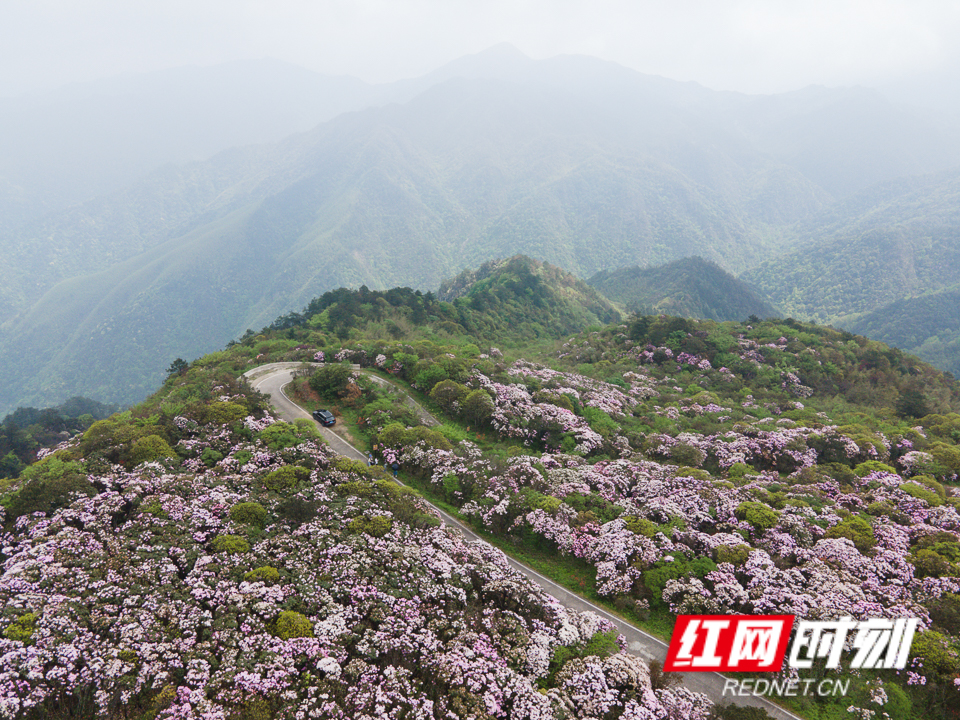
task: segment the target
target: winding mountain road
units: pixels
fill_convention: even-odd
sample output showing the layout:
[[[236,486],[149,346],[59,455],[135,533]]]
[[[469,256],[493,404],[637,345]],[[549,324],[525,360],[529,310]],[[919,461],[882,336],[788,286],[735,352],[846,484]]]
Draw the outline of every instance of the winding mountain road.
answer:
[[[629,651],[647,661],[656,660],[663,662],[666,656],[667,646],[664,642],[570,591],[509,556],[510,565],[549,593],[566,606],[581,611],[591,611],[611,621],[626,639]],[[300,418],[312,419],[311,415],[287,397],[282,388],[292,381],[294,371],[303,367],[303,363],[288,362],[267,364],[244,373],[251,387],[268,396],[281,419],[291,421]],[[717,672],[682,673],[682,684],[691,690],[705,694],[714,702],[733,702],[737,704],[760,707],[779,720],[803,720],[799,717],[759,696],[723,697],[725,678]],[[317,424],[334,451],[353,459],[366,461],[367,454],[358,450],[332,431]],[[466,537],[475,542],[487,543],[463,523],[436,506],[432,506],[442,517],[445,523],[460,530]],[[386,381],[374,378],[383,385]]]

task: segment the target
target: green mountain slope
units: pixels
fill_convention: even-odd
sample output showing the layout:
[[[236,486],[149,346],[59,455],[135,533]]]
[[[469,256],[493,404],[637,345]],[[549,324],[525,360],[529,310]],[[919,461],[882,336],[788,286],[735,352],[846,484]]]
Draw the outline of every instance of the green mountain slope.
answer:
[[[604,295],[631,311],[649,314],[663,314],[719,320],[741,320],[750,316],[771,317],[777,314],[776,309],[746,285],[714,263],[692,256],[657,267],[643,268],[635,267],[601,271],[586,281]]]
[[[867,313],[848,323],[847,327],[852,331],[903,349],[918,356],[935,366],[950,372],[955,376],[960,376],[960,289],[954,288],[913,298],[898,300]]]
[[[878,308],[892,301],[960,284],[960,172],[953,172],[905,179],[872,188],[834,206],[799,232],[799,247],[787,254],[768,261],[741,275],[742,279],[756,286],[789,314],[826,322],[843,320]]]
[[[587,326],[618,322],[622,315],[609,301],[583,281],[557,267],[521,255],[509,259],[486,262],[476,270],[466,270],[455,278],[444,282],[437,295],[441,301],[451,302],[459,311],[461,323],[468,332],[484,338],[516,334],[532,337],[565,335]],[[480,313],[462,312],[466,308]]]
[[[612,64],[574,56],[539,62],[502,50],[480,55],[393,90],[402,102],[346,114],[276,145],[225,152],[205,162],[165,170],[128,189],[28,224],[0,238],[6,283],[0,291],[0,360],[9,371],[0,382],[0,409],[20,404],[46,405],[77,392],[88,395],[117,382],[149,387],[174,356],[195,356],[305,304],[327,289],[342,286],[437,288],[443,279],[493,258],[526,253],[585,277],[607,268],[663,263],[697,254],[733,272],[753,267],[796,239],[792,224],[821,210],[835,193],[917,168],[949,162],[954,151],[920,120],[894,111],[869,127],[878,134],[895,115],[901,131],[883,152],[883,168],[826,188],[830,174],[849,175],[876,147],[854,146],[824,158],[820,175],[797,164],[823,139],[828,117],[843,118],[850,107],[876,109],[876,98],[827,90],[763,100],[642,75]],[[921,150],[906,141],[908,127],[929,143]],[[842,133],[834,142],[847,148],[851,139]],[[116,376],[119,366],[138,369]],[[95,372],[104,378],[83,384]]]
[[[510,84],[452,82],[405,105],[346,117],[276,147],[263,161],[246,163],[260,151],[212,161],[179,176],[171,186],[161,182],[142,185],[135,204],[151,209],[145,218],[125,210],[131,200],[86,206],[63,217],[64,225],[44,226],[45,235],[68,238],[79,229],[78,243],[66,243],[62,254],[33,255],[28,267],[81,268],[103,264],[103,253],[78,258],[77,247],[87,241],[124,260],[109,269],[60,281],[35,301],[31,271],[10,274],[22,282],[7,287],[8,319],[19,301],[31,308],[3,325],[2,361],[9,370],[0,389],[0,406],[48,404],[60,392],[120,400],[118,394],[100,395],[106,384],[128,384],[127,398],[156,382],[173,356],[196,356],[305,303],[324,289],[345,285],[434,287],[466,266],[523,250],[587,275],[608,264],[660,261],[699,252],[743,266],[757,258],[767,238],[747,228],[745,212],[675,169],[580,125],[591,118],[575,117],[576,97],[532,93]],[[16,247],[27,258],[36,241],[22,235]],[[184,199],[194,212],[164,212],[171,201],[179,210]],[[55,273],[41,271],[38,277],[56,281]],[[222,161],[230,165],[222,175],[216,169]],[[214,312],[198,311],[213,302]],[[97,372],[103,379],[82,379]]]

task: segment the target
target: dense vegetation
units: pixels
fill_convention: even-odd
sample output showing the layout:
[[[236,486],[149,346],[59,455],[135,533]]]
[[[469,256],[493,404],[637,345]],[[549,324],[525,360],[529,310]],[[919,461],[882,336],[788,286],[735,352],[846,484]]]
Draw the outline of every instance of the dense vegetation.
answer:
[[[714,263],[699,257],[689,257],[660,266],[645,268],[635,267],[601,271],[589,279],[588,283],[609,299],[620,304],[629,311],[644,314],[661,314],[717,320],[741,320],[750,316],[771,317],[779,314],[774,307],[743,283]]]
[[[279,423],[238,378],[243,371],[271,361],[318,362],[289,391],[308,408],[327,406],[375,458],[503,543],[552,562],[573,586],[653,629],[669,630],[674,612],[790,612],[806,617],[914,615],[922,620],[909,672],[856,676],[843,705],[803,698],[795,709],[813,718],[847,717],[848,705],[901,718],[958,715],[954,678],[960,676],[960,498],[954,496],[960,465],[960,389],[954,381],[902,352],[852,334],[790,320],[723,322],[643,315],[555,340],[564,321],[582,311],[582,298],[534,281],[538,264],[507,263],[462,289],[452,303],[407,289],[331,292],[222,350],[192,362],[172,362],[164,389],[133,409],[96,422],[6,483],[4,509],[6,569],[2,578],[5,703],[32,717],[91,717],[100,711],[164,717],[209,711],[243,718],[287,716],[297,709],[359,718],[383,701],[396,714],[510,716],[707,717],[709,705],[618,651],[604,623],[568,614],[511,573],[495,554],[470,548],[444,529],[417,496],[393,484],[382,470],[335,457],[318,440],[312,422]],[[75,669],[31,681],[30,661]],[[437,426],[403,396],[405,389],[442,419]],[[543,302],[519,303],[529,290]],[[739,717],[727,707],[717,717]]]
[[[863,315],[847,324],[850,330],[870,337],[921,357],[928,362],[955,375],[960,377],[960,290],[952,288],[917,297],[897,300]]]
[[[609,712],[644,717],[706,717],[709,702],[684,688],[653,687],[646,665],[621,651],[611,625],[593,615],[570,612],[512,570],[498,550],[465,542],[459,534],[443,529],[431,508],[380,470],[331,454],[310,421],[280,422],[270,415],[263,399],[236,377],[253,362],[314,352],[289,335],[325,336],[303,324],[256,335],[186,367],[175,363],[165,387],[140,406],[105,419],[41,456],[3,495],[3,614],[0,623],[0,712],[4,717],[43,718],[143,717],[158,718],[224,717],[261,720],[302,715],[333,718],[432,717],[588,718]]]
[[[442,300],[452,302],[460,311],[459,321],[464,330],[478,338],[494,340],[506,336],[530,338],[546,336],[557,337],[571,333],[582,327],[619,321],[622,315],[609,301],[582,281],[563,269],[522,256],[515,256],[509,259],[491,261],[474,270],[466,270],[455,278],[442,284],[437,296]]]
[[[17,477],[22,469],[36,459],[36,451],[41,448],[49,447],[72,435],[85,430],[97,420],[102,419],[118,410],[117,406],[109,406],[86,398],[74,397],[58,406],[42,409],[21,407],[6,416],[0,424],[0,479]]]
[[[785,312],[799,318],[839,325],[911,352],[947,371],[960,369],[957,341],[956,289],[960,281],[960,203],[960,176],[954,171],[883,183],[848,198],[813,220],[796,228],[798,244],[791,250],[769,260],[743,274],[742,278],[766,295]]]

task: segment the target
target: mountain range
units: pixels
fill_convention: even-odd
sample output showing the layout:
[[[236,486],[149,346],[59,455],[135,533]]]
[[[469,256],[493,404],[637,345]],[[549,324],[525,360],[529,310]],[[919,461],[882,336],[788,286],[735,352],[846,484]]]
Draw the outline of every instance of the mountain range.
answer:
[[[601,271],[587,280],[590,285],[611,300],[619,303],[628,311],[643,314],[662,314],[718,320],[742,320],[750,316],[773,317],[779,314],[775,307],[745,284],[716,264],[695,256],[648,268],[632,267]]]
[[[902,224],[929,182],[943,189],[943,221],[923,260],[934,264],[951,246],[950,168],[960,164],[959,136],[928,115],[907,109],[870,90],[813,88],[775,96],[746,96],[648,76],[593,58],[567,56],[535,61],[503,45],[418,78],[382,87],[343,78],[325,78],[277,64],[246,63],[201,72],[190,90],[174,72],[84,88],[43,100],[0,105],[0,128],[24,129],[37,114],[58,118],[45,135],[42,124],[0,170],[4,185],[0,267],[7,281],[0,292],[0,411],[23,404],[45,405],[77,393],[126,404],[151,392],[174,357],[198,357],[338,286],[435,288],[466,268],[521,253],[561,266],[583,278],[628,266],[648,267],[696,255],[745,280],[788,314],[830,321],[850,318],[898,299],[866,281],[851,291],[845,275],[838,281],[842,302],[823,311],[795,297],[829,298],[822,286],[782,283],[777,273],[800,273],[812,245],[834,239],[839,253],[855,264],[853,231],[877,216],[875,202],[888,202],[889,223]],[[176,116],[195,119],[160,143],[149,138]],[[98,122],[102,111],[129,129],[129,153],[113,125]],[[857,230],[868,251],[882,255],[884,246]],[[147,97],[164,111],[132,113]],[[59,191],[49,179],[72,166]],[[881,200],[903,190],[900,205]],[[813,272],[821,285],[834,276]]]

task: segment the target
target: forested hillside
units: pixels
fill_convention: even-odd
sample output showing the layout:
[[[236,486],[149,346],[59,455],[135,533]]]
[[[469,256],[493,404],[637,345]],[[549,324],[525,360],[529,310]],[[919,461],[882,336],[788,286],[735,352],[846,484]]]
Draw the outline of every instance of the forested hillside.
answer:
[[[534,718],[758,718],[762,712],[717,708],[621,649],[609,623],[568,611],[509,569],[500,553],[444,529],[419,494],[443,503],[497,543],[579,592],[662,635],[680,613],[792,613],[802,617],[918,617],[908,672],[848,673],[850,693],[842,698],[793,698],[792,710],[816,719],[884,712],[897,719],[958,716],[960,560],[960,385],[912,356],[859,336],[797,321],[725,322],[649,315],[560,335],[571,283],[533,283],[557,270],[514,258],[461,281],[451,302],[408,289],[333,291],[216,353],[172,365],[164,388],[131,410],[94,423],[3,485],[0,647],[5,658],[2,704],[26,718],[92,718],[99,715],[290,717],[295,715]],[[285,392],[307,409],[330,408],[340,429],[418,490],[400,487],[382,470],[333,455],[311,421],[280,422],[263,399],[239,379],[242,372],[276,360],[311,363]],[[402,398],[408,392],[442,419],[428,427]],[[61,673],[31,671],[39,663],[64,669]]]
[[[5,416],[0,424],[0,478],[16,478],[25,467],[37,459],[37,452],[87,429],[94,423],[118,411],[120,407],[107,405],[85,398],[74,396],[59,406],[46,408],[21,407]]]
[[[917,353],[940,368],[955,371],[960,367],[960,357],[954,342],[956,338],[955,289],[960,280],[960,175],[953,171],[889,182],[864,191],[838,204],[798,232],[803,241],[798,249],[764,263],[740,276],[778,304],[785,314],[839,325]]]
[[[698,257],[690,257],[660,266],[645,268],[635,267],[601,271],[588,280],[589,284],[611,300],[620,304],[629,311],[645,314],[662,314],[719,320],[740,320],[752,316],[768,318],[779,314],[774,306],[759,296],[748,286],[715,264]]]
[[[338,286],[384,289],[401,284],[428,292],[466,268],[522,252],[585,277],[607,268],[656,265],[696,254],[735,273],[780,253],[799,239],[795,226],[851,192],[904,175],[947,168],[959,158],[955,134],[942,133],[938,123],[888,104],[871,92],[817,89],[771,97],[736,95],[635,73],[614,64],[576,56],[534,61],[507,47],[451,64],[427,76],[375,92],[375,101],[273,145],[230,149],[202,162],[163,168],[118,191],[14,225],[0,237],[4,283],[0,291],[0,412],[20,404],[49,405],[77,393],[117,402],[140,400],[159,381],[170,357],[198,357]],[[342,98],[364,89],[345,83]]]
[[[949,289],[912,298],[898,300],[863,315],[847,324],[851,330],[905,350],[921,357],[932,364],[960,378],[960,289]]]

